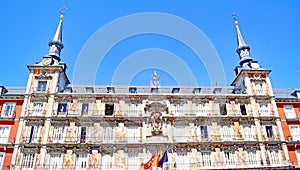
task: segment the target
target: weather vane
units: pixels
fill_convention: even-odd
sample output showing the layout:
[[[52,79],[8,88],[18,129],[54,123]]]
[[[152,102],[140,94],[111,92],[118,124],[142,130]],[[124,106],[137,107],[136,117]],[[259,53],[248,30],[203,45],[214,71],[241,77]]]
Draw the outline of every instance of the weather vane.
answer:
[[[64,7],[60,8],[60,14],[63,15],[65,14],[65,12],[68,8],[66,6],[62,6]]]
[[[234,21],[237,21],[237,14],[235,13],[232,14]]]

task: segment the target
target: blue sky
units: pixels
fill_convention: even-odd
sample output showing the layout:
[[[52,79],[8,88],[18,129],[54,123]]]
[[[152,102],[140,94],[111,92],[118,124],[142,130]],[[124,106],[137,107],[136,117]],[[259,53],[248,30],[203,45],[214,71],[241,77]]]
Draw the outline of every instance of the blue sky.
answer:
[[[29,71],[26,66],[41,61],[42,57],[48,53],[48,43],[53,36],[59,20],[59,9],[64,5],[68,7],[63,26],[63,42],[65,46],[61,55],[62,61],[68,64],[67,73],[72,83],[73,73],[81,51],[90,38],[95,32],[116,19],[137,13],[152,12],[168,14],[181,18],[191,23],[204,33],[214,47],[220,59],[224,69],[227,86],[231,83],[235,76],[233,69],[240,61],[235,51],[237,46],[235,29],[231,14],[234,12],[238,14],[239,25],[245,40],[251,49],[251,57],[259,62],[263,68],[272,70],[270,75],[273,88],[300,88],[300,59],[299,55],[300,47],[300,38],[299,34],[300,26],[300,1],[240,1],[236,0],[224,1],[201,1],[197,0],[183,1],[175,0],[171,1],[151,0],[140,1],[135,0],[127,1],[66,1],[62,0],[46,1],[32,1],[8,1],[2,2],[0,13],[2,23],[0,29],[2,41],[1,46],[1,70],[0,84],[6,86],[26,86]],[[210,81],[206,68],[197,55],[186,45],[170,37],[154,34],[145,34],[129,37],[114,46],[104,57],[98,68],[95,79],[96,84],[106,85],[111,84],[113,75],[122,61],[135,52],[147,49],[159,49],[171,52],[179,58],[189,67],[200,86],[207,86],[214,85]],[[131,85],[148,85],[151,73],[155,70],[161,75],[161,85],[176,85],[176,78],[172,77],[172,73],[152,67],[139,72],[132,78]],[[96,43],[100,46],[107,42],[104,40]],[[118,28],[122,30],[131,28]],[[156,59],[158,63],[161,59]]]

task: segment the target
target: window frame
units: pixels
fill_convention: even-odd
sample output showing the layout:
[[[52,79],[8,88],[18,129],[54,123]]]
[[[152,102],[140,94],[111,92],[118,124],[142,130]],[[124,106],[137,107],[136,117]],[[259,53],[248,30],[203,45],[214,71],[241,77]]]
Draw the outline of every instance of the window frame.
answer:
[[[7,136],[0,135],[0,144],[3,143],[8,143],[8,142],[10,135],[11,126],[7,125],[0,125],[0,129],[2,127],[6,128],[4,127],[8,128],[8,131]]]
[[[297,114],[293,106],[294,105],[283,105],[284,112],[286,117],[286,119],[297,119]],[[288,107],[292,107],[290,109],[292,110],[288,111],[286,110],[288,110]],[[293,116],[289,115],[292,114],[293,114]]]
[[[37,84],[37,90],[36,88],[37,92],[47,92],[48,81],[43,81],[45,80],[41,81],[38,81]]]
[[[6,117],[4,118],[10,118],[14,117],[16,108],[16,102],[5,102],[2,107],[1,116],[2,118]],[[8,114],[7,115],[7,116],[3,114],[7,113],[8,112],[10,113]],[[7,107],[11,107],[11,109],[7,109]],[[11,111],[8,111],[9,110]]]

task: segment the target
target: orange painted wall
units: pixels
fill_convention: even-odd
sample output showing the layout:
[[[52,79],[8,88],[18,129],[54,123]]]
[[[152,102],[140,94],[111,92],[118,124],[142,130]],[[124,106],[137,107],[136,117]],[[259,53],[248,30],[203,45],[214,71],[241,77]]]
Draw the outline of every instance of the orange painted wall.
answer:
[[[19,99],[21,100],[0,100],[0,108],[2,111],[3,104],[6,102],[16,102],[15,115],[15,119],[11,120],[2,120],[0,121],[0,125],[11,125],[10,129],[10,133],[8,143],[13,143],[15,140],[18,129],[19,121],[17,120],[20,116],[22,110],[23,100]],[[13,148],[12,146],[8,146],[5,150],[3,146],[0,146],[0,152],[5,152],[5,156],[2,169],[9,169],[10,164],[11,166],[11,161],[13,152]]]
[[[288,137],[291,136],[290,129],[289,130],[289,125],[300,125],[300,121],[299,120],[291,121],[286,121],[286,117],[285,115],[283,106],[286,105],[293,105],[295,111],[298,118],[300,118],[300,103],[298,102],[277,102],[276,104],[278,109],[278,113],[280,117],[281,121],[282,128],[284,135],[286,141],[288,141]],[[295,151],[295,146],[293,145],[288,145],[288,152],[290,159],[292,165],[298,166],[298,163]],[[297,146],[296,149],[300,149],[300,146]]]

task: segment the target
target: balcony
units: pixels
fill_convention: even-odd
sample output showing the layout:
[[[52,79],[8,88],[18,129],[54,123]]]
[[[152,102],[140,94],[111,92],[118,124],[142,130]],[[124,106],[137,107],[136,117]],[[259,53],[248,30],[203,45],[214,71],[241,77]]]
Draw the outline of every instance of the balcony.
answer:
[[[27,116],[34,117],[44,117],[46,112],[45,110],[41,109],[34,109],[32,110],[28,110],[27,112]]]
[[[49,94],[49,90],[47,88],[33,87],[32,86],[30,93],[37,94]]]
[[[273,117],[274,116],[271,110],[259,110],[259,113],[260,117]]]
[[[23,139],[21,143],[26,144],[40,144],[41,142],[41,137],[23,137]]]
[[[254,91],[255,95],[259,95],[260,96],[264,95],[268,95],[268,91],[263,89],[255,89]]]

